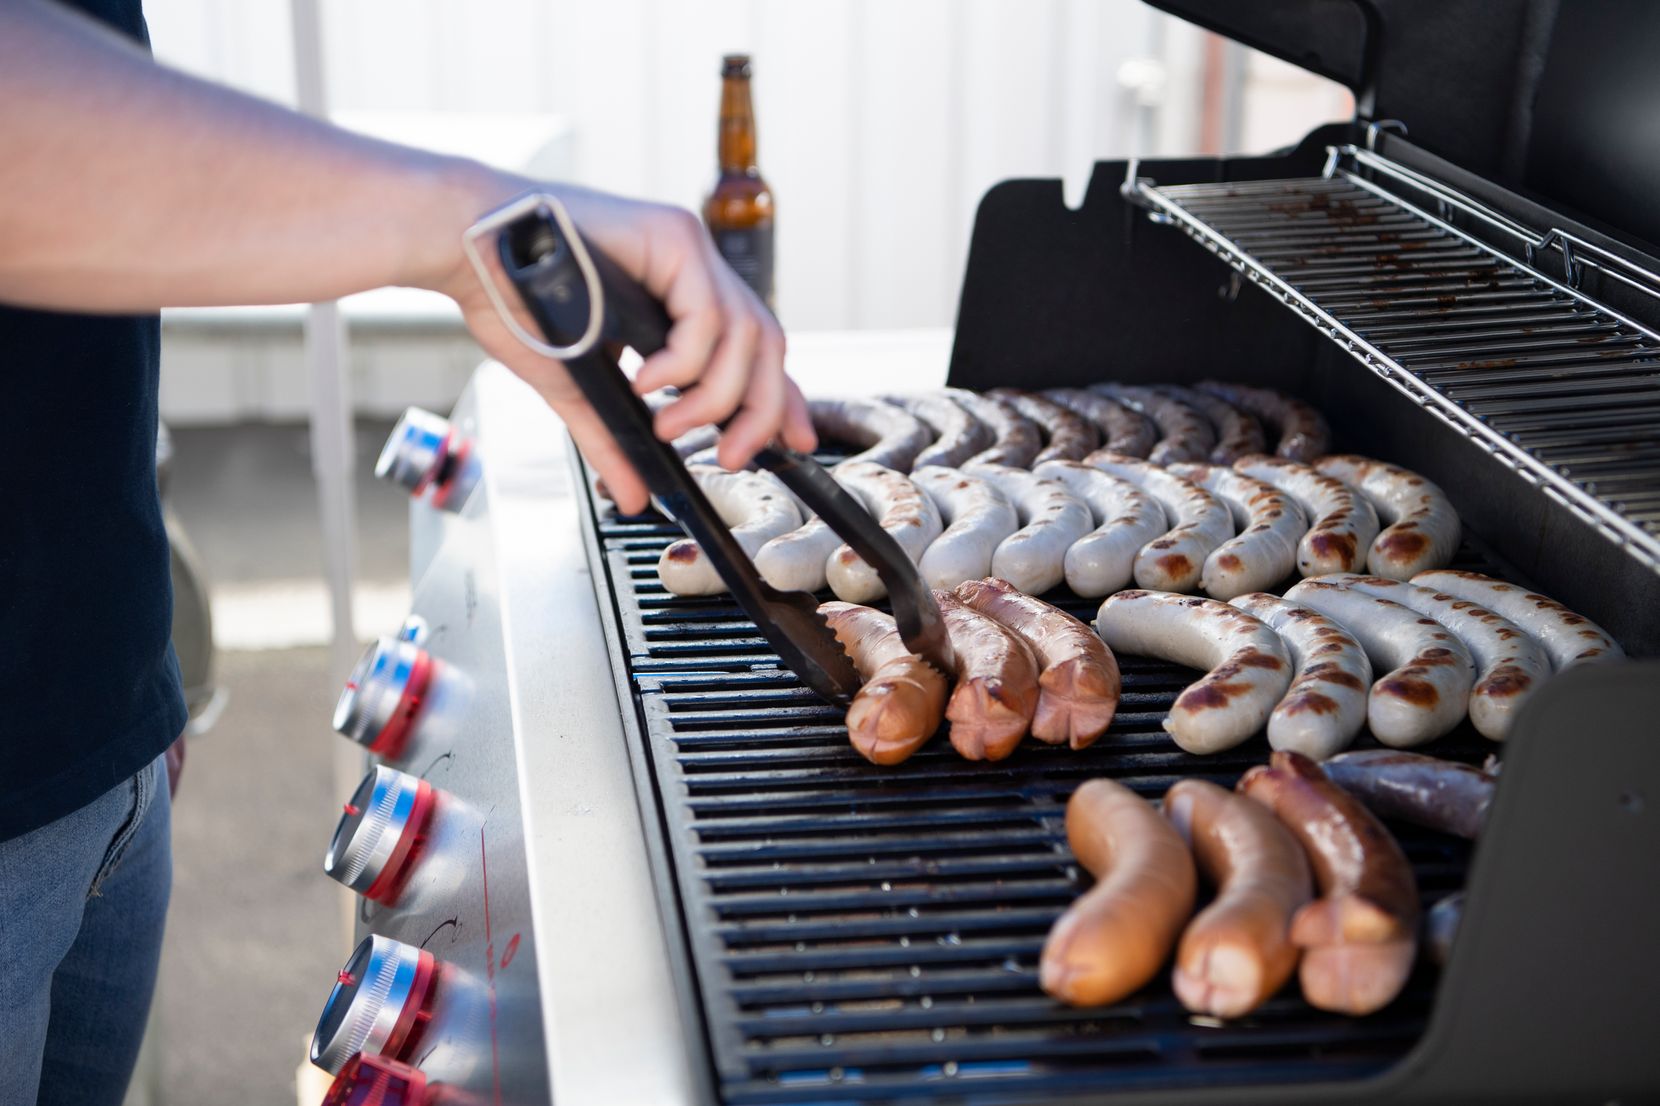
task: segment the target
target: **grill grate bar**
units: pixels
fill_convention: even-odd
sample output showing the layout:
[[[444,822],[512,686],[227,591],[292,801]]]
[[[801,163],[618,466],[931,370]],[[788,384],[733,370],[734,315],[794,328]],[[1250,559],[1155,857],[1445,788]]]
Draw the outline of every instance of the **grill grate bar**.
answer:
[[[1325,177],[1231,185],[1160,185],[1136,178],[1128,186],[1158,221],[1172,223],[1224,261],[1270,291],[1384,378],[1615,541],[1646,567],[1660,572],[1660,532],[1638,485],[1660,483],[1660,459],[1640,451],[1621,458],[1595,480],[1564,466],[1576,447],[1646,440],[1649,432],[1629,412],[1660,407],[1660,336],[1385,189],[1365,174],[1407,178],[1377,154],[1335,148]],[[1412,236],[1410,248],[1390,249],[1376,239],[1378,219],[1391,219],[1389,232]],[[1322,230],[1332,236],[1329,253],[1316,254],[1307,237]],[[1596,430],[1629,425],[1633,439]],[[1454,269],[1468,287],[1446,279]]]

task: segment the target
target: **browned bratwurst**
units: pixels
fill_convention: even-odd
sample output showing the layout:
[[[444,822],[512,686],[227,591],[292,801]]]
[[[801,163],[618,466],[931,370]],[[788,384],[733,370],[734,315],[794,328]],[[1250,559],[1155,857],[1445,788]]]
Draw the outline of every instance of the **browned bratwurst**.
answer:
[[[1305,999],[1318,1008],[1355,1015],[1371,1013],[1390,1003],[1403,987],[1414,962],[1420,905],[1413,873],[1401,849],[1385,827],[1354,797],[1327,778],[1315,762],[1295,752],[1275,751],[1269,765],[1250,769],[1239,783],[1239,791],[1269,807],[1300,842],[1312,863],[1321,897],[1301,908],[1293,920],[1291,938],[1304,952],[1299,976]]]
[[[967,760],[1000,760],[1012,753],[1029,728],[1039,700],[1037,660],[1025,642],[998,621],[965,605],[952,592],[937,590],[933,593],[944,617],[945,625],[956,659],[956,684],[945,709],[951,744]]]
[[[905,647],[892,617],[870,608],[843,602],[827,602],[818,608],[864,680],[845,716],[850,740],[855,749],[875,764],[892,765],[905,761],[936,732],[942,722],[947,678]]]
[[[1060,404],[1044,397],[1012,388],[996,388],[987,393],[991,397],[1008,402],[1023,416],[1035,423],[1042,429],[1047,444],[1033,459],[1033,465],[1051,460],[1080,460],[1100,446],[1099,432],[1088,419]]]
[[[1045,942],[1040,961],[1040,983],[1046,992],[1073,1005],[1100,1005],[1120,1000],[1148,982],[1161,968],[1194,906],[1197,880],[1192,856],[1179,835],[1153,806],[1122,785],[1106,779],[1094,779],[1079,787],[1068,803],[1066,816],[1067,840],[1080,863],[1095,876],[1096,883],[1055,922]]]
[[[1266,807],[1244,796],[1200,779],[1186,779],[1172,786],[1163,799],[1163,812],[1192,848],[1200,872],[1217,890],[1216,899],[1193,919],[1181,937],[1172,983],[1178,999],[1191,1011],[1225,1018],[1242,1016],[1278,992],[1295,969],[1300,953],[1289,937],[1293,917],[1314,895],[1308,862],[1299,843]]]
[[[1030,646],[1040,666],[1039,697],[1030,732],[1039,739],[1052,744],[1066,743],[1080,750],[1095,741],[1109,727],[1121,694],[1121,678],[1117,662],[1101,639],[1083,622],[1043,601],[1019,591],[1006,581],[994,577],[960,584],[955,593],[964,604],[1002,623]]]

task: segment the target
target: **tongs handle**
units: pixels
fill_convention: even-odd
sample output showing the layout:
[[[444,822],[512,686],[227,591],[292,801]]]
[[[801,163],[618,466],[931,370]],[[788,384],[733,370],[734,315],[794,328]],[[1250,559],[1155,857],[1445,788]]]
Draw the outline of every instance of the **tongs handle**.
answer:
[[[504,225],[497,247],[502,264],[566,368],[641,477],[663,506],[704,548],[728,588],[776,643],[777,626],[767,626],[762,614],[771,602],[749,559],[710,506],[677,454],[655,436],[650,413],[617,366],[611,348],[627,345],[646,357],[664,348],[672,322],[662,304],[600,250],[582,239],[561,209],[535,206]],[[755,464],[774,473],[873,568],[889,591],[900,634],[909,647],[949,674],[954,661],[939,609],[916,569],[894,538],[874,523],[865,508],[808,455],[771,444],[756,453]]]

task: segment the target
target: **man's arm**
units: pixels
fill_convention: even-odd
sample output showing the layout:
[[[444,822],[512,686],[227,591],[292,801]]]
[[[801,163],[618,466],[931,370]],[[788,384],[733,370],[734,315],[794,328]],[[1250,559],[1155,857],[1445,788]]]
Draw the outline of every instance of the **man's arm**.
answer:
[[[430,288],[452,296],[483,347],[537,387],[562,416],[625,510],[644,507],[644,489],[560,367],[525,350],[500,324],[461,253],[461,234],[480,214],[532,186],[560,194],[584,232],[665,302],[674,321],[668,347],[643,365],[635,385],[641,392],[672,384],[690,390],[656,419],[665,439],[743,408],[723,438],[722,461],[737,466],[780,430],[788,444],[810,448],[813,438],[801,398],[782,371],[783,337],[775,321],[718,257],[694,218],[682,210],[522,179],[470,162],[369,139],[160,66],[115,34],[43,0],[0,0],[0,272],[0,301],[47,308],[119,312],[188,305],[308,302],[392,284]]]

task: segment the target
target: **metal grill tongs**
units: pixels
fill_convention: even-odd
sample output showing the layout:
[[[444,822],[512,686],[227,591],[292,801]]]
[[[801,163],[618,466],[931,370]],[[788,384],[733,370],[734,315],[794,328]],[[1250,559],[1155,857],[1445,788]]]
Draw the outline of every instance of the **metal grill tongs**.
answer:
[[[792,671],[826,701],[846,705],[861,684],[857,672],[808,593],[775,589],[764,581],[674,450],[655,436],[650,412],[616,362],[622,348],[631,347],[644,358],[664,347],[671,322],[662,304],[598,249],[584,241],[557,198],[532,193],[484,217],[466,233],[465,248],[503,322],[528,348],[562,363],[660,505],[701,546],[729,590]],[[875,519],[812,458],[774,443],[755,456],[755,464],[773,473],[876,571],[887,589],[904,645],[949,676],[954,659],[938,605],[914,564]],[[495,258],[547,340],[538,339],[520,324],[502,296],[480,245],[495,235]]]

